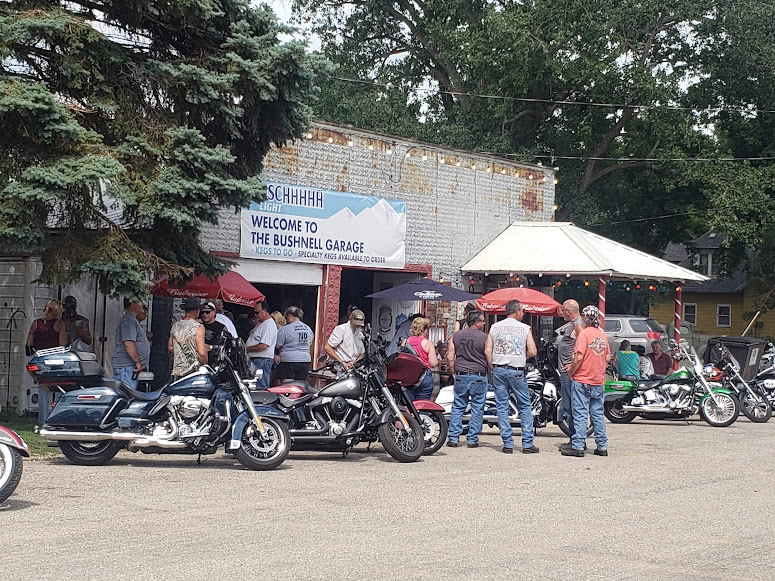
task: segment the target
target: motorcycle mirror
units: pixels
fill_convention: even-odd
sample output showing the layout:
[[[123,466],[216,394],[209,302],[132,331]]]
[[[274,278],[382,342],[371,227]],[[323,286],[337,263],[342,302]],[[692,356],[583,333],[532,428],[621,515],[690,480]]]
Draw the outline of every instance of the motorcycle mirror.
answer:
[[[263,370],[261,369],[256,369],[254,375],[254,379],[259,380],[263,377]]]
[[[670,339],[668,343],[671,349],[674,349],[678,347],[678,345],[674,339]]]

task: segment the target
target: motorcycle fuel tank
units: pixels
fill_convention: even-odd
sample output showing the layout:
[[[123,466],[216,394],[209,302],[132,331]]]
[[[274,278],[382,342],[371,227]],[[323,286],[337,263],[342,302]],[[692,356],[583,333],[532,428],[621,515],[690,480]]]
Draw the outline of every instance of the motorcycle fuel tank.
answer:
[[[164,393],[171,396],[176,395],[189,395],[206,398],[210,398],[216,389],[216,386],[210,373],[205,371],[201,371],[184,377],[166,387]]]
[[[319,393],[320,396],[330,397],[341,396],[348,398],[358,398],[362,393],[360,382],[356,377],[348,377],[331,384],[322,389]]]

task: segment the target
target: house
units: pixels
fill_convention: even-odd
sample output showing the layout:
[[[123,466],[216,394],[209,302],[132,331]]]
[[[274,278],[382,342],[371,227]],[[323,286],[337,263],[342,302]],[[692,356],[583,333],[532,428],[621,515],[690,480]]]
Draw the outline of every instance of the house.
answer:
[[[682,320],[692,326],[696,334],[712,336],[725,335],[742,335],[758,308],[760,298],[747,284],[745,268],[741,265],[725,276],[719,274],[719,250],[723,242],[723,236],[713,232],[707,232],[688,245],[670,243],[664,252],[664,259],[674,263],[694,270],[708,276],[710,280],[699,283],[688,283],[682,286]],[[763,338],[775,337],[775,312],[768,312],[760,314],[747,336]],[[650,315],[666,326],[673,322],[674,303],[668,300],[650,306]]]

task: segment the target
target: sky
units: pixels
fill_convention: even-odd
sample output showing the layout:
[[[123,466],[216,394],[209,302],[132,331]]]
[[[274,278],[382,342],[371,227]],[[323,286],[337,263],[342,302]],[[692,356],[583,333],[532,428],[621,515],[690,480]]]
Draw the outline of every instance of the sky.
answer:
[[[292,15],[292,0],[262,0],[261,2],[269,5],[274,11],[282,22],[289,23]],[[318,37],[308,33],[306,34],[302,33],[295,35],[300,38],[309,37],[309,51],[320,50],[321,44]],[[298,25],[294,24],[292,25],[298,28]]]

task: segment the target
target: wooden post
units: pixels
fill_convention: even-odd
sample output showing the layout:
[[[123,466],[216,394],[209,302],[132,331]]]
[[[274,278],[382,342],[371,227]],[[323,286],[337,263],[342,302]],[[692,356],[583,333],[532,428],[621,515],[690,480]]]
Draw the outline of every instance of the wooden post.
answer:
[[[608,277],[602,275],[599,277],[598,294],[598,308],[600,312],[600,324],[601,328],[605,328],[604,324],[605,314],[606,293],[607,289],[607,281]]]
[[[682,313],[682,289],[679,283],[675,289],[674,325],[674,339],[677,345],[680,346],[681,325]],[[678,370],[678,361],[674,361],[673,369]]]

